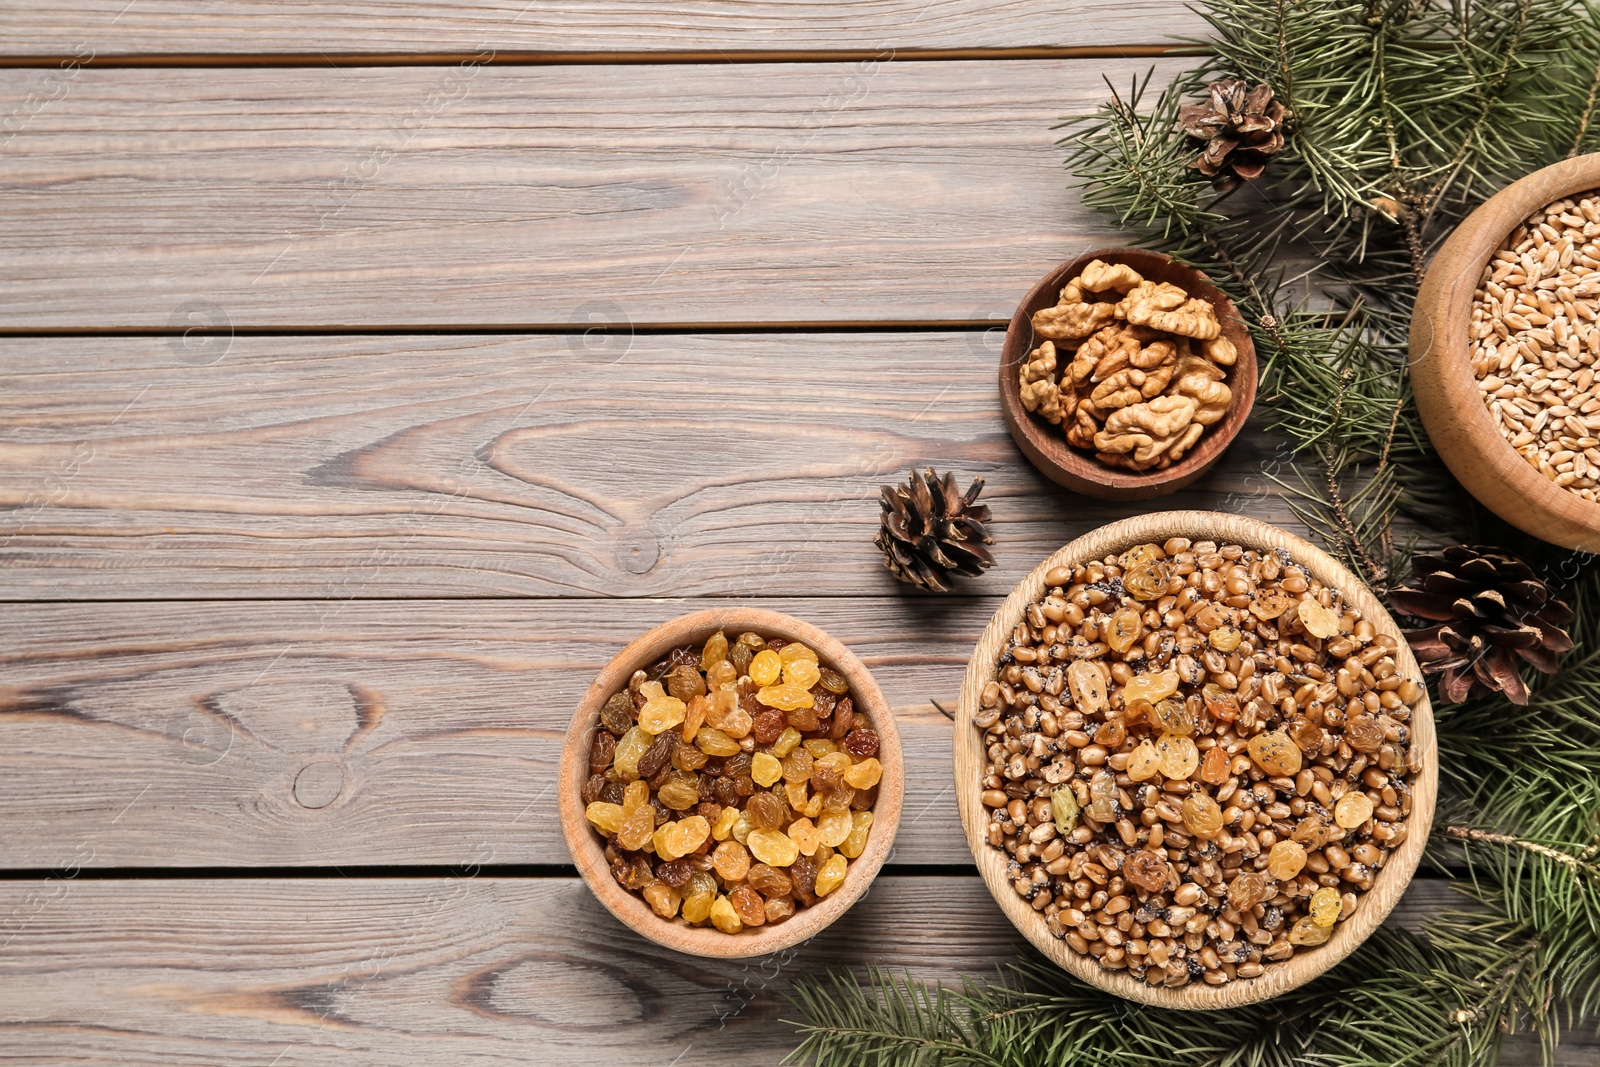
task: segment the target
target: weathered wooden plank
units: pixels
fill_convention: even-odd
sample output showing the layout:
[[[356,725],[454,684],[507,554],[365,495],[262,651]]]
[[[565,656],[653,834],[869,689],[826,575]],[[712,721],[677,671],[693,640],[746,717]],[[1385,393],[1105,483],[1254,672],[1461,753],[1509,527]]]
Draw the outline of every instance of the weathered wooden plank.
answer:
[[[0,954],[0,1021],[10,1062],[239,1065],[382,1064],[526,1064],[533,1048],[540,1064],[776,1063],[794,1044],[786,995],[796,977],[830,967],[884,965],[935,981],[991,975],[1022,946],[976,877],[885,877],[834,927],[790,952],[754,961],[710,961],[669,953],[614,922],[576,880],[479,878],[41,882],[0,884],[5,949]],[[1420,882],[1401,902],[1399,920],[1412,927],[1451,895],[1439,882]],[[1592,1035],[1572,1034],[1557,1064],[1593,1064],[1597,1048]],[[1537,1063],[1537,1049],[1514,1038],[1505,1065]]]
[[[6,70],[0,73],[0,112],[18,116],[3,134],[7,179],[0,191],[7,232],[0,239],[0,327],[429,326],[631,323],[936,322],[1002,316],[1048,267],[1117,235],[1068,191],[1052,126],[1104,99],[1103,73],[1122,84],[1151,65],[1141,59],[958,62],[319,69]]]
[[[1109,520],[1158,508],[1220,507],[1291,525],[1294,519],[1263,473],[1279,463],[1268,442],[1247,434],[1205,481],[1162,501],[1115,505],[1079,499],[1040,477],[1017,452],[1000,418],[995,378],[998,332],[567,337],[238,337],[187,350],[182,338],[0,339],[8,386],[0,394],[0,599],[252,597],[899,595],[873,544],[879,486],[924,463],[989,480],[984,496],[995,512],[997,568],[963,587],[974,594],[1004,594],[1040,559],[1071,538]]]
[[[705,603],[701,601],[286,602],[34,605],[0,615],[0,865],[15,868],[305,865],[569,863],[551,788],[571,711],[605,662],[638,632]],[[930,612],[916,601],[831,599],[784,601],[783,608],[832,632],[864,659],[897,712],[908,766],[907,796],[893,864],[945,864],[967,856],[951,790],[950,724],[929,701],[952,708],[971,645],[997,603],[994,598],[954,598]]]
[[[1206,26],[1190,9],[1172,0],[1085,0],[1053,5],[1030,0],[851,0],[714,0],[689,6],[649,0],[592,0],[547,5],[516,0],[474,0],[446,5],[405,0],[334,4],[325,0],[226,0],[197,5],[168,0],[76,0],[60,5],[8,5],[0,9],[1,56],[116,55],[254,54],[347,56],[353,54],[706,52],[1108,47],[1165,43],[1173,35],[1201,36]]]

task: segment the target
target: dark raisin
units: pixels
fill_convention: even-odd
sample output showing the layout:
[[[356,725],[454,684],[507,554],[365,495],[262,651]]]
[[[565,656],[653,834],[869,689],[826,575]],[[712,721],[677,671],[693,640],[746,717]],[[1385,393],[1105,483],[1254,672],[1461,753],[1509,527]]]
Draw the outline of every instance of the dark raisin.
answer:
[[[843,748],[853,756],[862,759],[874,756],[879,748],[879,739],[875,730],[869,729],[856,729],[847,734],[842,743]]]
[[[616,738],[608,731],[601,730],[595,733],[591,749],[589,769],[591,774],[598,774],[603,773],[605,769],[611,766],[616,745]]]
[[[703,774],[715,777],[723,774],[726,760],[725,757],[714,756],[709,758],[701,769]]]
[[[773,743],[787,725],[787,716],[780,709],[765,709],[753,718],[751,733],[757,743],[765,745]]]
[[[753,753],[741,752],[728,758],[722,773],[727,776],[735,778],[750,774],[753,761]]]
[[[768,710],[766,706],[760,703],[753,691],[739,695],[739,707],[753,718]]]
[[[686,860],[679,859],[673,861],[660,863],[656,868],[655,876],[660,881],[672,888],[680,888],[688,882],[692,873],[692,868]]]
[[[740,675],[744,675],[747,671],[754,654],[750,647],[742,643],[733,646],[729,654],[730,659]]]
[[[819,683],[810,690],[813,697],[815,710],[819,718],[826,718],[832,715],[838,701],[836,697]]]
[[[819,684],[835,694],[844,694],[848,692],[848,682],[843,676],[827,667],[819,667],[820,679]]]
[[[787,813],[785,803],[772,793],[764,792],[751,796],[745,808],[747,820],[752,827],[758,829],[776,829],[780,828]]]
[[[692,772],[701,770],[708,761],[707,755],[694,746],[680,742],[674,746],[672,757],[672,765],[681,771]]]
[[[668,674],[666,681],[667,692],[672,696],[686,703],[694,697],[706,693],[707,689],[705,679],[696,666],[684,664],[676,667]]]
[[[814,858],[801,854],[788,869],[788,875],[792,884],[794,895],[808,906],[814,906],[818,899],[815,893],[815,883],[819,865]]]
[[[789,876],[780,870],[763,863],[755,863],[750,868],[746,877],[749,886],[766,897],[781,897],[790,895],[792,891],[792,882]]]
[[[637,858],[622,860],[613,865],[613,871],[617,872],[620,865],[621,870],[616,879],[627,888],[636,891],[651,883],[656,878],[648,858],[634,854]]]
[[[832,727],[830,733],[833,740],[840,741],[847,735],[853,725],[854,710],[851,698],[847,697],[839,702],[834,711]]]
[[[826,795],[834,793],[845,787],[843,772],[829,764],[818,763],[814,766],[810,779],[810,783],[815,792]]]
[[[740,797],[746,798],[750,797],[757,792],[757,787],[753,779],[749,774],[742,775],[735,779],[735,787],[736,791]]]
[[[668,659],[663,659],[651,665],[645,672],[647,681],[660,681],[674,665]]]
[[[877,797],[878,787],[874,786],[869,788],[856,790],[851,802],[851,809],[864,811],[873,809]]]
[[[601,709],[600,720],[606,730],[619,737],[635,724],[635,706],[629,692],[619,692],[611,697]]]
[[[657,798],[652,797],[649,802],[655,813],[655,823],[657,828],[674,819],[676,814],[669,809]]]
[[[707,822],[715,826],[719,820],[723,810],[722,806],[712,801],[703,800],[695,807],[695,814],[705,818]],[[704,788],[704,783],[702,779],[702,788]]]
[[[625,797],[626,785],[619,781],[608,781],[601,793],[600,798],[603,802],[621,805]]]
[[[796,708],[787,712],[788,724],[797,730],[804,733],[817,730],[819,725],[819,718],[815,708]]]
[[[590,776],[586,781],[581,794],[583,802],[587,805],[599,801],[606,786],[606,781],[603,775],[596,774]]]
[[[657,736],[653,743],[639,759],[638,772],[640,778],[647,779],[654,777],[669,761],[675,746],[679,739],[675,731],[667,731]]]
[[[761,896],[747,884],[732,889],[727,896],[744,926],[760,926],[766,922],[765,903]]]
[[[777,653],[790,642],[780,637],[767,638],[766,648]]]
[[[716,801],[726,807],[735,805],[739,799],[734,780],[726,776],[718,776],[713,783],[713,793]]]
[[[700,653],[689,645],[673,649],[669,654],[668,663],[672,669],[684,666],[699,667]]]

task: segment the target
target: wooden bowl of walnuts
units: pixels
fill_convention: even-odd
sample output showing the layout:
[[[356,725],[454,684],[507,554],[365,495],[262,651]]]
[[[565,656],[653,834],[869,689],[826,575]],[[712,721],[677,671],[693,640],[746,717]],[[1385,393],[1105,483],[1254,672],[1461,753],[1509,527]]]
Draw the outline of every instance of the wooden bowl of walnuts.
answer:
[[[1593,280],[1593,242],[1600,227],[1600,153],[1571,158],[1531,173],[1492,196],[1464,220],[1439,249],[1420,288],[1410,329],[1411,381],[1425,430],[1452,473],[1474,497],[1504,520],[1545,541],[1589,552],[1600,551],[1600,463],[1595,418],[1600,391],[1593,382],[1600,289]],[[1531,260],[1542,277],[1524,267]]]
[[[652,629],[628,645],[601,671],[574,714],[564,745],[559,776],[559,811],[569,851],[590,890],[625,926],[666,947],[697,956],[735,958],[762,955],[798,944],[829,926],[866,891],[891,849],[903,800],[904,766],[894,717],[870,673],[847,648],[817,627],[772,610],[732,607],[694,612]]]
[[[1256,394],[1257,372],[1253,343],[1231,300],[1202,273],[1155,251],[1126,248],[1091,251],[1055,269],[1022,300],[1008,328],[1000,363],[1000,393],[1005,421],[1019,448],[1042,473],[1071,490],[1106,500],[1143,500],[1173,492],[1195,481],[1218,460],[1247,420]]]
[[[1168,1008],[1221,1009],[1268,999],[1319,976],[1354,950],[1388,916],[1418,867],[1432,822],[1438,770],[1431,710],[1420,670],[1398,628],[1371,591],[1325,552],[1268,524],[1236,515],[1179,511],[1140,516],[1105,526],[1071,543],[1040,564],[1004,601],[977,645],[963,684],[955,733],[954,770],[959,810],[971,851],[993,896],[1020,931],[1053,961],[1085,981],[1129,999]]]

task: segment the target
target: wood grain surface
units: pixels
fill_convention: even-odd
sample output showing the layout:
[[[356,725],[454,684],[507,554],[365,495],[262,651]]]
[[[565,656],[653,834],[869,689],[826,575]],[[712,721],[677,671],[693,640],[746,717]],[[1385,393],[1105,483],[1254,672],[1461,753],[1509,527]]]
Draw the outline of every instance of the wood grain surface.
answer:
[[[586,327],[600,321],[643,323],[950,322],[1009,316],[1021,294],[1058,262],[1107,242],[1108,221],[1087,211],[1068,190],[1053,125],[1105,99],[1104,76],[1125,86],[1150,60],[1055,60],[1015,62],[316,69],[0,70],[0,112],[22,111],[3,136],[7,181],[0,189],[0,328],[365,327],[511,325]]]
[[[405,56],[420,53],[550,53],[791,52],[800,50],[1094,48],[1161,44],[1173,36],[1202,36],[1205,24],[1189,10],[1162,0],[1079,0],[1055,4],[1024,0],[727,0],[681,5],[647,0],[565,0],[561,3],[530,3],[525,0],[473,0],[445,5],[414,0],[332,3],[321,0],[210,0],[202,5],[169,0],[74,0],[55,5],[13,4],[0,9],[0,56],[71,55],[86,46],[102,56],[266,54],[360,58],[362,52]]]
[[[446,864],[570,864],[557,818],[556,769],[569,719],[595,676],[624,645],[650,627],[703,605],[692,601],[294,601],[34,605],[0,616],[0,866],[15,868]],[[971,644],[997,602],[992,598],[951,598],[932,612],[915,599],[788,599],[785,611],[827,629],[866,663],[895,711],[907,762],[907,793],[892,864],[967,862],[951,790],[949,722],[930,701],[952,709]]]
[[[776,1064],[794,1043],[787,993],[796,977],[830,968],[883,965],[928,979],[993,976],[1023,945],[975,877],[885,877],[828,931],[788,952],[750,961],[701,960],[666,951],[617,924],[576,879],[375,879],[13,882],[1,884],[0,1023],[8,1063],[79,1062],[164,1066],[188,1062],[236,1067],[417,1063],[655,1065],[698,1063]],[[1415,884],[1396,916],[1407,927],[1460,899],[1445,886],[1426,880]],[[1600,1049],[1592,1034],[1569,1034],[1556,1063],[1565,1067],[1593,1064]],[[1539,1063],[1536,1045],[1514,1037],[1502,1062],[1507,1067]]]
[[[983,499],[994,508],[997,567],[961,590],[1003,596],[1034,564],[1078,534],[1148,506],[1087,501],[1053,485],[1024,461],[1003,426],[994,378],[1004,319],[991,332],[562,337],[211,337],[187,350],[184,338],[0,338],[0,361],[8,370],[0,411],[0,599],[527,596],[885,596],[891,605],[916,604],[886,571],[872,540],[878,521],[877,489],[925,463],[988,479]],[[1212,473],[1162,506],[1232,509],[1300,530],[1268,475],[1283,466],[1269,440],[1248,430]]]

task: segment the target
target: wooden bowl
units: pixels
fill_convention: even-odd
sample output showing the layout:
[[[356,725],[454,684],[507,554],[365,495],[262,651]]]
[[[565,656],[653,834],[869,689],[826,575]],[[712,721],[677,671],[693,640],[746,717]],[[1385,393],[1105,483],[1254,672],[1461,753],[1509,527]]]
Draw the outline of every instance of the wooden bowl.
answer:
[[[1453,474],[1477,500],[1511,524],[1547,542],[1590,552],[1600,551],[1600,506],[1548,481],[1510,445],[1485,404],[1469,360],[1470,319],[1474,293],[1489,259],[1522,220],[1555,200],[1600,187],[1600,153],[1568,159],[1532,173],[1501,190],[1468,216],[1444,243],[1429,268],[1419,292],[1410,331],[1411,380],[1418,407],[1430,439]]]
[[[602,670],[580,703],[566,735],[558,779],[560,817],[568,848],[587,886],[614,916],[638,933],[666,947],[693,955],[718,958],[743,958],[775,952],[803,942],[834,922],[866,891],[891,850],[903,801],[904,760],[893,714],[870,673],[846,647],[815,626],[781,613],[755,608],[726,607],[694,612],[660,625],[630,643]],[[634,671],[655,664],[673,648],[690,643],[699,645],[720,628],[733,636],[745,631],[802,642],[818,653],[820,661],[848,679],[856,709],[869,718],[880,739],[879,758],[884,766],[866,850],[851,863],[844,883],[813,907],[799,909],[785,922],[725,934],[711,926],[695,927],[678,918],[663,920],[638,896],[617,883],[605,860],[603,838],[588,824],[580,791],[587,777],[588,755],[603,703],[613,694],[625,688]]]
[[[1399,900],[1420,862],[1433,818],[1438,771],[1433,720],[1426,692],[1412,712],[1412,744],[1422,755],[1422,768],[1413,780],[1413,806],[1407,839],[1391,854],[1353,916],[1337,925],[1329,942],[1266,968],[1262,975],[1217,986],[1195,983],[1175,989],[1152,987],[1124,972],[1106,970],[1049,933],[1045,919],[1016,893],[1007,874],[1007,854],[987,844],[987,814],[981,801],[984,752],[980,732],[972,723],[984,687],[997,676],[997,662],[1027,606],[1044,594],[1046,572],[1053,567],[1102,558],[1137,545],[1179,536],[1262,549],[1284,548],[1322,583],[1336,587],[1375,627],[1400,641],[1396,659],[1403,673],[1419,680],[1423,677],[1397,626],[1371,591],[1329,555],[1300,539],[1266,523],[1236,515],[1194,511],[1175,511],[1134,517],[1104,526],[1068,544],[1036,567],[1005,600],[980,639],[965,675],[956,722],[954,749],[955,792],[967,842],[989,890],[1013,924],[1040,951],[1079,979],[1125,998],[1165,1008],[1218,1009],[1262,1001],[1304,984],[1345,958],[1380,925]]]
[[[1258,389],[1256,354],[1248,332],[1232,301],[1202,273],[1159,252],[1128,248],[1113,248],[1090,252],[1062,265],[1038,283],[1019,306],[1007,330],[1000,362],[999,380],[1002,410],[1010,433],[1030,462],[1049,478],[1071,490],[1104,500],[1144,500],[1171,493],[1195,481],[1218,460],[1246,423]],[[1223,419],[1207,429],[1194,448],[1182,459],[1164,470],[1137,472],[1105,466],[1089,453],[1067,444],[1062,428],[1031,415],[1021,404],[1019,370],[1037,344],[1030,319],[1039,310],[1057,305],[1061,288],[1095,259],[1128,265],[1149,280],[1172,283],[1213,305],[1224,337],[1233,343],[1239,355],[1223,380],[1233,393],[1232,405]]]

